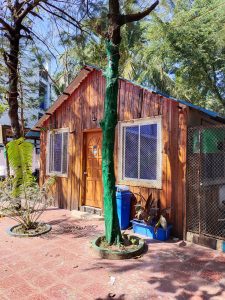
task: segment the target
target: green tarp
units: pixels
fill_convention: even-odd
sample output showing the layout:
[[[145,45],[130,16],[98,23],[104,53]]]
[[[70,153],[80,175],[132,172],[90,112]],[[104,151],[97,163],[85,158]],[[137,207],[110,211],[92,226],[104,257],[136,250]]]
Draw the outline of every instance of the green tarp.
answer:
[[[200,151],[200,143],[201,145],[201,153],[216,153],[220,152],[224,149],[225,139],[225,129],[223,128],[207,128],[205,129],[201,129],[203,130],[196,129],[193,134],[193,153],[199,153]]]

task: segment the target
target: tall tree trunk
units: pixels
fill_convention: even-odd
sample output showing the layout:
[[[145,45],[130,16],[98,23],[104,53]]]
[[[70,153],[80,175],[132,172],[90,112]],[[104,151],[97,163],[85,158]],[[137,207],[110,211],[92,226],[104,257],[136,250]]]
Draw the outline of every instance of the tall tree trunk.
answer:
[[[104,118],[101,123],[101,125],[103,132],[102,155],[102,168],[104,191],[104,206],[105,228],[105,233],[106,239],[109,244],[118,244],[122,242],[122,237],[119,225],[116,202],[115,176],[114,167],[114,155],[115,133],[115,128],[117,124],[117,106],[118,84],[118,79],[119,51],[119,45],[114,45],[111,41],[107,41],[106,45],[108,64],[106,71],[106,91],[104,105]]]
[[[105,229],[105,233],[106,241],[110,244],[117,244],[122,243],[122,239],[117,212],[115,180],[114,161],[115,130],[117,123],[117,106],[119,67],[119,61],[120,57],[119,50],[120,41],[121,41],[119,20],[120,20],[119,0],[109,0],[109,12],[108,19],[109,23],[108,30],[108,39],[106,42],[106,48],[108,64],[105,74],[106,78],[106,92],[104,102],[104,117],[101,123],[103,133],[102,152],[102,171],[104,190],[104,207]]]
[[[142,12],[134,13],[136,14],[122,15],[120,13],[120,7],[119,0],[109,0],[108,28],[108,32],[107,34],[108,40],[106,44],[107,57],[108,63],[106,71],[106,91],[104,103],[104,117],[101,123],[103,133],[102,154],[102,170],[104,190],[104,204],[105,226],[105,233],[106,239],[109,244],[118,244],[122,242],[122,237],[119,225],[116,202],[115,178],[114,165],[114,154],[115,134],[115,130],[117,123],[117,105],[119,69],[119,61],[120,57],[119,50],[119,46],[121,41],[120,28],[125,24],[140,20],[146,16],[158,5],[159,1],[157,0],[148,8]]]
[[[9,72],[9,90],[8,92],[9,116],[11,122],[11,126],[14,138],[18,138],[21,137],[21,131],[18,114],[18,67],[19,45],[19,34],[15,34],[14,36],[11,36],[10,41],[10,52],[7,56],[7,64]]]

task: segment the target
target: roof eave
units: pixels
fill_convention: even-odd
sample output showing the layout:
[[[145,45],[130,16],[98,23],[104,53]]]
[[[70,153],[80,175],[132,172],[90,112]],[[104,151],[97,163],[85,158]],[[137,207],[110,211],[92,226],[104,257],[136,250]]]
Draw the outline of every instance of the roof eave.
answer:
[[[61,106],[63,102],[67,100],[79,86],[83,80],[87,77],[88,74],[94,70],[96,69],[91,66],[84,66],[78,73],[74,80],[72,81],[64,91],[53,104],[38,121],[34,126],[32,129],[32,130],[36,131],[40,131],[42,127],[44,122],[48,120],[50,117],[55,111],[55,110]]]

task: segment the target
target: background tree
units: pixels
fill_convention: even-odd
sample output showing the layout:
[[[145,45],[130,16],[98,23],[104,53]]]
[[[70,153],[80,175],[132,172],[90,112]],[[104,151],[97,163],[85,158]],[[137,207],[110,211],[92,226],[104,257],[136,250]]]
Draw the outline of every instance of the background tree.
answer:
[[[38,120],[38,116],[41,108],[43,110],[43,105],[46,95],[42,97],[41,89],[43,80],[40,80],[40,76],[44,76],[42,72],[45,72],[45,80],[50,89],[51,82],[48,70],[51,64],[51,56],[46,53],[43,53],[43,49],[39,48],[34,41],[27,40],[23,39],[20,44],[20,50],[18,58],[19,59],[18,70],[18,95],[17,99],[18,103],[18,116],[19,122],[21,126],[21,135],[23,135],[24,128],[30,126]],[[8,68],[4,67],[4,71],[0,75],[0,95],[3,108],[3,112],[6,110],[5,115],[8,111],[9,106],[7,102],[7,90],[8,82],[7,69]]]
[[[6,93],[6,88],[5,75],[7,71],[7,69],[4,63],[3,59],[1,59],[3,53],[0,45],[0,118],[2,114],[3,114],[7,107],[7,102],[5,97]]]
[[[67,34],[64,35],[64,39],[62,39],[62,43],[65,49],[59,59],[60,61],[61,69],[56,76],[56,80],[63,77],[65,82],[71,81],[84,64],[94,65],[103,69],[107,66],[107,55],[106,50],[105,37],[97,34],[99,31],[103,32],[107,32],[107,19],[108,9],[106,4],[101,7],[100,14],[96,15],[97,12],[93,11],[93,15],[83,23],[92,31],[92,34],[83,34],[68,38]],[[126,23],[121,29],[122,38],[120,46],[120,57],[119,72],[120,76],[124,77],[131,80],[137,80],[139,73],[139,63],[136,57],[141,49],[144,47],[142,34],[143,29],[140,22]],[[140,8],[137,0],[130,0],[128,1],[122,1],[121,10],[125,15]]]
[[[2,55],[7,71],[7,85],[8,83],[7,94],[8,110],[13,134],[16,139],[22,136],[21,127],[18,114],[19,80],[20,57],[22,44],[25,41],[34,40],[45,43],[41,37],[41,35],[38,35],[35,30],[35,24],[37,24],[37,19],[45,20],[47,13],[57,18],[60,22],[69,24],[79,30],[81,30],[80,24],[77,19],[82,19],[86,9],[86,2],[75,0],[68,3],[61,1],[39,0],[10,0],[8,1],[0,0],[0,28],[1,38],[5,40],[3,41],[0,54]],[[67,11],[73,12],[68,14]]]
[[[178,98],[181,98],[193,103],[224,113],[225,111],[225,73],[225,18],[224,9],[225,3],[221,0],[207,0],[183,1],[177,0],[170,8],[170,13],[164,10],[160,11],[158,15],[153,14],[150,26],[143,24],[145,28],[143,37],[146,42],[146,46],[142,48],[140,54],[143,58],[141,67],[142,71],[138,81],[144,83],[148,82],[152,84],[153,88]]]
[[[120,45],[121,53],[119,72],[120,76],[132,80],[168,95],[188,101],[219,112],[224,114],[224,92],[225,88],[224,77],[225,19],[223,9],[225,5],[223,0],[197,0],[193,1],[185,0],[178,0],[174,1],[162,1],[157,15],[153,12],[148,20],[140,22],[129,23],[120,28],[123,38]],[[91,38],[82,34],[81,43],[74,43],[69,40],[67,55],[62,55],[63,59],[69,58],[68,65],[71,66],[70,76],[73,77],[75,72],[84,64],[93,64],[105,69],[107,61],[104,38]],[[92,28],[106,30],[107,7],[103,7],[100,20],[92,18],[85,22]],[[122,1],[121,10],[124,14],[136,10],[140,3],[134,0]]]

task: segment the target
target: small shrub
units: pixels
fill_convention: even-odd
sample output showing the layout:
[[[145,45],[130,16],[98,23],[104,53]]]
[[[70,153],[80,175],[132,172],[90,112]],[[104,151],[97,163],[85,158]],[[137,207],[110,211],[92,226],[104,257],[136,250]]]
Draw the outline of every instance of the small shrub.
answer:
[[[136,210],[135,218],[138,220],[142,221],[147,224],[153,226],[156,232],[159,227],[161,227],[166,230],[167,226],[167,220],[166,220],[168,208],[160,210],[160,200],[156,201],[152,199],[152,193],[147,199],[147,201],[141,194],[135,193],[134,194],[134,195],[138,195],[142,201],[138,202],[135,206]],[[143,201],[144,205],[141,205]]]
[[[48,207],[53,205],[53,198],[49,194],[50,187],[54,184],[56,178],[50,177],[41,188],[37,183],[34,183],[30,186],[20,186],[21,191],[19,196],[15,197],[13,190],[13,178],[8,178],[0,183],[0,208],[1,214],[10,218],[18,222],[25,230],[34,229],[37,227],[39,218]]]
[[[38,225],[38,220],[46,208],[53,204],[53,199],[49,195],[50,186],[56,181],[54,177],[49,178],[41,188],[35,181],[35,179],[32,175],[32,159],[33,145],[22,137],[18,139],[10,141],[7,145],[7,152],[10,166],[13,171],[13,175],[0,183],[0,210],[2,214],[17,221],[24,230],[35,229]]]

